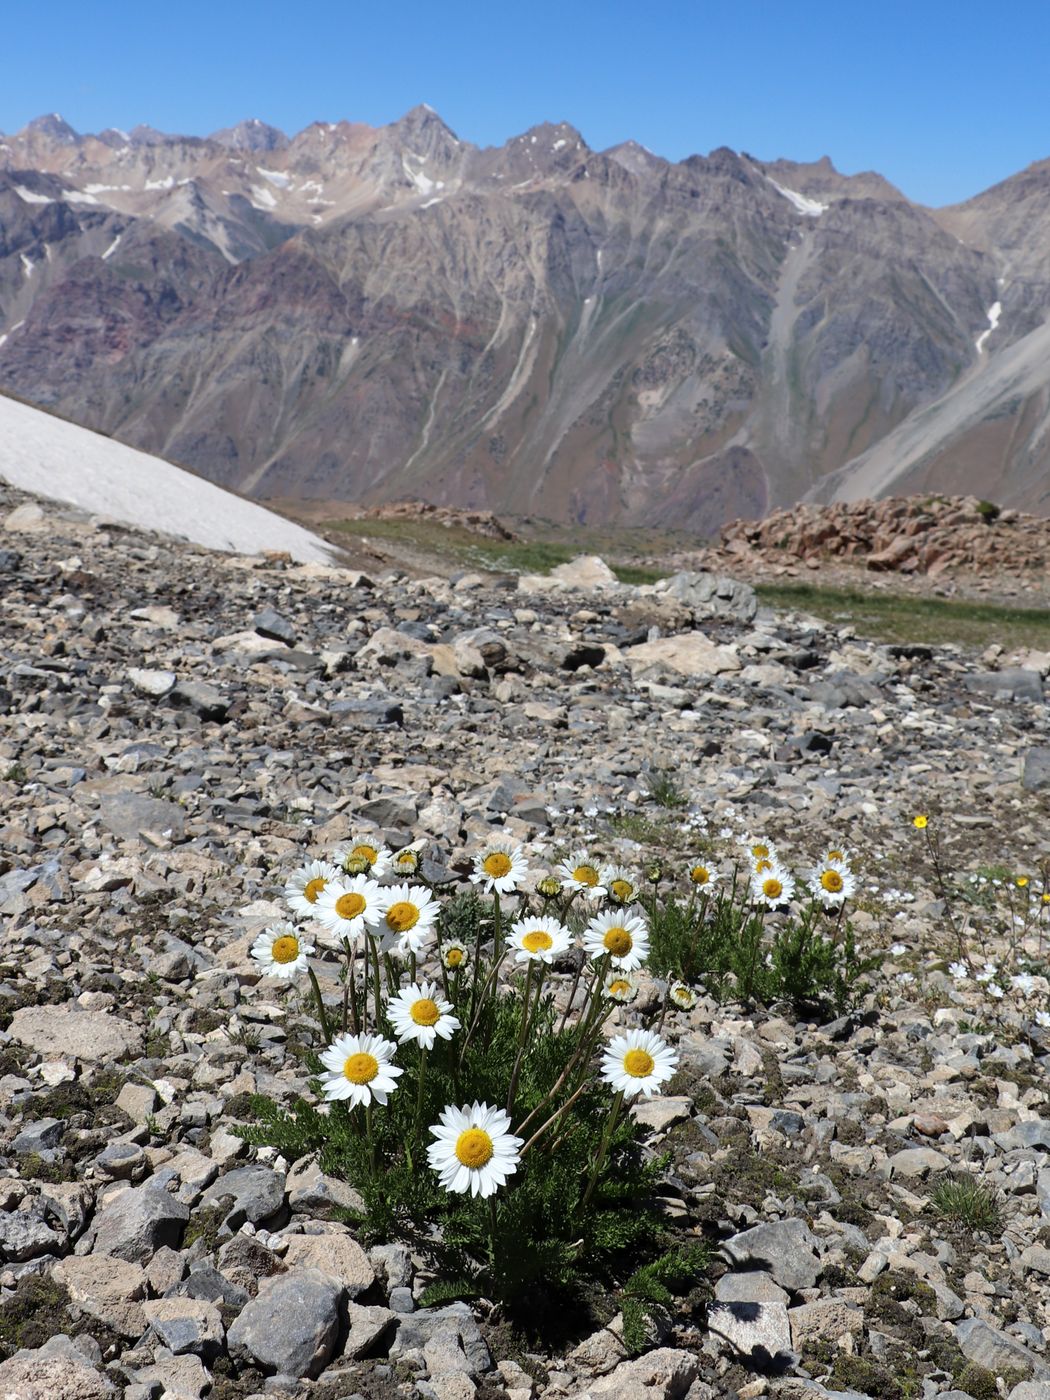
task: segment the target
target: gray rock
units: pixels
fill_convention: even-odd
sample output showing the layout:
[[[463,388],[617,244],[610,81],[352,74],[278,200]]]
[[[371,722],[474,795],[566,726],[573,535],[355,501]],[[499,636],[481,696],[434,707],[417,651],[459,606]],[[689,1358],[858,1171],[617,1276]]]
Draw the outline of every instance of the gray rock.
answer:
[[[333,702],[329,710],[334,717],[349,725],[367,729],[400,726],[404,724],[404,711],[400,702],[390,699],[346,699]]]
[[[936,1149],[919,1147],[901,1150],[889,1157],[888,1164],[893,1178],[925,1178],[931,1173],[945,1170],[951,1166],[950,1159]]]
[[[455,1332],[466,1356],[472,1375],[481,1375],[491,1367],[491,1357],[472,1311],[466,1303],[454,1303],[442,1308],[420,1309],[411,1314],[401,1316],[397,1337],[390,1355],[413,1349],[421,1350],[436,1336]]]
[[[98,1172],[109,1179],[140,1179],[146,1170],[147,1163],[144,1149],[137,1144],[129,1142],[115,1142],[108,1145],[94,1158],[94,1164]]]
[[[52,1338],[43,1348],[20,1351],[0,1365],[0,1396],[14,1400],[108,1400],[117,1394],[115,1385],[84,1357],[73,1350],[63,1353],[56,1350],[53,1344],[61,1339]]]
[[[1023,769],[1021,782],[1024,789],[1030,791],[1040,791],[1050,787],[1050,748],[1034,746],[1027,750],[1024,756]]]
[[[252,625],[255,632],[262,636],[285,644],[290,647],[294,645],[297,635],[294,625],[287,619],[271,608],[266,608],[256,616]]]
[[[246,1221],[258,1225],[272,1218],[284,1205],[284,1176],[262,1163],[254,1163],[235,1169],[216,1178],[201,1197],[201,1209],[217,1205],[225,1197],[233,1198],[226,1220],[227,1227],[233,1231]]]
[[[1038,1119],[1017,1124],[1006,1131],[994,1134],[993,1139],[996,1146],[1005,1151],[1022,1148],[1034,1148],[1050,1152],[1050,1120]]]
[[[164,1190],[148,1183],[141,1187],[133,1187],[120,1192],[103,1210],[97,1219],[95,1229],[94,1253],[101,1255],[111,1255],[130,1261],[145,1261],[162,1246],[178,1247],[190,1213],[188,1207]]]
[[[154,698],[161,698],[169,693],[177,683],[177,674],[171,671],[132,667],[128,669],[127,676],[137,693]]]
[[[62,1238],[41,1219],[31,1213],[23,1211],[5,1211],[0,1214],[0,1256],[9,1261],[19,1262],[56,1252],[62,1243]]]
[[[55,1281],[67,1290],[73,1303],[85,1313],[125,1338],[139,1338],[147,1326],[140,1301],[146,1296],[147,1279],[145,1271],[140,1265],[109,1257],[91,1255],[86,1257],[70,1256],[60,1260],[52,1271]]]
[[[144,1045],[144,1034],[141,1028],[104,1011],[86,1010],[74,1005],[66,1004],[58,1006],[23,1007],[14,1013],[9,1030],[12,1038],[47,1057],[53,1055],[59,1047],[64,1056],[89,1061],[119,1060],[127,1055],[141,1053]]]
[[[382,1340],[391,1336],[399,1321],[398,1314],[393,1310],[379,1306],[363,1306],[351,1301],[347,1306],[349,1330],[345,1346],[345,1355],[353,1359],[358,1359],[379,1349]]]
[[[138,840],[144,832],[159,833],[170,832],[173,839],[180,840],[184,831],[184,811],[177,804],[136,791],[124,790],[102,794],[99,799],[99,819],[107,830],[124,840]]]
[[[796,1219],[789,1219],[758,1225],[731,1238],[721,1248],[731,1263],[755,1269],[765,1267],[777,1283],[792,1291],[813,1286],[819,1276],[820,1264],[816,1254],[817,1241],[803,1221]]]
[[[721,1302],[762,1303],[778,1302],[788,1306],[789,1293],[777,1284],[768,1273],[756,1271],[752,1272],[729,1272],[722,1276],[715,1285],[715,1300]]]
[[[713,1333],[730,1344],[735,1351],[755,1364],[774,1365],[778,1357],[786,1357],[792,1350],[790,1325],[786,1305],[781,1302],[728,1302],[713,1304],[708,1311],[708,1326]]]
[[[1050,1400],[1050,1380],[1042,1380],[1040,1381],[1024,1381],[1013,1387],[1009,1393],[1008,1400]]]
[[[975,692],[986,694],[996,699],[1009,700],[1019,700],[1041,703],[1043,699],[1043,688],[1042,679],[1038,671],[1015,667],[993,672],[970,674],[963,679],[966,688]]]
[[[330,1217],[336,1210],[344,1210],[363,1215],[366,1211],[364,1199],[353,1187],[337,1178],[325,1175],[315,1161],[310,1161],[303,1165],[297,1164],[289,1171],[286,1183],[289,1207],[294,1214],[306,1214],[321,1218]]]
[[[683,1400],[700,1371],[700,1360],[690,1351],[667,1347],[651,1351],[639,1358],[621,1363],[613,1372],[590,1383],[587,1394],[614,1397],[614,1400]]]
[[[143,1312],[147,1321],[160,1341],[174,1354],[193,1353],[207,1359],[217,1356],[222,1349],[224,1331],[219,1310],[213,1302],[187,1297],[167,1297],[145,1302]]]
[[[1028,1378],[1041,1381],[1050,1381],[1050,1366],[1013,1339],[994,1329],[980,1318],[970,1318],[954,1324],[956,1341],[967,1359],[997,1374],[1012,1369],[1027,1371]]]
[[[189,709],[204,721],[222,722],[226,719],[230,705],[229,699],[215,686],[202,682],[180,682],[171,691],[168,698],[170,703],[177,708]]]
[[[684,570],[653,586],[655,592],[671,596],[689,608],[696,618],[749,622],[754,619],[758,606],[756,593],[750,585],[724,576]]]
[[[261,1286],[257,1297],[248,1303],[229,1330],[228,1344],[232,1353],[248,1357],[268,1373],[280,1372],[291,1376],[316,1378],[332,1357],[340,1326],[344,1291],[329,1277],[316,1270],[304,1269],[289,1272],[267,1281]]]
[[[64,1134],[66,1125],[62,1120],[47,1117],[29,1123],[16,1136],[11,1145],[11,1151],[18,1155],[34,1153],[38,1154],[56,1147]]]

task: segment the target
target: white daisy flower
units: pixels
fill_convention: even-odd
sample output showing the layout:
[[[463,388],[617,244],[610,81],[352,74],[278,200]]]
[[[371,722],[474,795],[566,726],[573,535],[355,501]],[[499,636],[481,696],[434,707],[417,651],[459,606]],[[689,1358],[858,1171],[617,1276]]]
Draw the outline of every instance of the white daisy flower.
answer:
[[[1044,1010],[1035,1012],[1034,1019],[1035,1024],[1042,1028],[1050,1028],[1050,1011]]]
[[[660,1086],[672,1077],[677,1067],[678,1055],[662,1038],[652,1031],[637,1029],[615,1037],[610,1042],[601,1060],[601,1078],[630,1099],[640,1094],[648,1098],[661,1091]]]
[[[998,984],[990,981],[987,985],[986,990],[991,997],[996,1000],[1002,999],[1004,995],[1004,989]]]
[[[681,981],[676,981],[670,985],[668,993],[669,999],[680,1009],[686,1011],[692,1010],[697,1001],[697,996],[694,990]]]
[[[354,875],[363,874],[378,882],[389,870],[392,859],[392,853],[371,835],[355,834],[333,853],[332,861],[346,873]]]
[[[271,926],[258,936],[250,950],[250,954],[259,964],[264,975],[291,979],[307,970],[307,957],[315,951],[314,946],[305,940],[300,930],[290,923],[283,922]]]
[[[622,906],[630,904],[637,894],[638,886],[632,873],[623,865],[609,865],[600,870],[600,882],[605,888],[610,902]]]
[[[571,891],[581,890],[589,898],[602,898],[608,893],[601,877],[601,866],[585,851],[577,851],[572,854],[569,859],[558,866],[557,873],[561,880],[563,890]]]
[[[392,854],[387,874],[390,878],[401,880],[409,879],[416,874],[421,866],[422,860],[420,853],[411,847],[406,847]]]
[[[449,1105],[440,1116],[439,1123],[428,1130],[437,1141],[428,1146],[428,1160],[446,1190],[458,1192],[470,1191],[474,1196],[489,1197],[517,1170],[523,1139],[508,1133],[512,1119],[503,1110],[477,1102],[458,1108]]]
[[[889,951],[892,956],[897,957],[904,955],[908,950],[907,945],[895,941],[890,947]]]
[[[1011,987],[1025,997],[1031,996],[1035,993],[1037,984],[1035,976],[1027,973],[1010,976]]]
[[[458,940],[450,940],[441,945],[440,953],[443,965],[449,971],[455,971],[465,966],[469,960],[469,951],[466,945]]]
[[[619,971],[631,972],[643,964],[649,953],[649,933],[644,920],[636,913],[620,911],[608,911],[592,918],[583,935],[584,948],[593,959],[608,954],[611,960],[611,967]]]
[[[738,838],[738,843],[745,851],[752,865],[763,861],[778,862],[777,848],[774,843],[761,837],[756,837],[750,833]]]
[[[969,969],[966,963],[960,961],[956,961],[949,964],[948,971],[951,976],[956,980],[963,981],[967,980],[969,976]]]
[[[719,872],[701,860],[691,866],[688,872],[689,878],[693,886],[703,890],[710,890],[721,877]]]
[[[495,837],[482,846],[475,856],[474,869],[470,877],[471,882],[482,886],[486,892],[503,894],[510,893],[520,888],[528,872],[528,865],[521,846],[504,837]]]
[[[316,902],[327,884],[338,877],[340,871],[330,862],[316,860],[306,863],[293,871],[284,888],[284,898],[293,912],[306,917],[314,917]]]
[[[855,889],[855,880],[847,865],[837,861],[826,861],[811,870],[808,885],[815,898],[821,901],[825,909],[838,908],[854,895]]]
[[[907,971],[905,971],[898,974],[897,977],[898,982],[903,985],[911,985],[915,983],[915,975]]]
[[[777,908],[791,900],[795,892],[795,882],[791,875],[777,864],[773,864],[770,869],[754,873],[751,882],[752,897],[755,902],[771,909]]]
[[[628,1003],[634,1000],[638,994],[638,984],[629,974],[617,971],[608,973],[604,980],[603,990],[606,997],[618,1003]]]
[[[356,939],[368,929],[376,927],[380,922],[387,906],[388,892],[382,889],[376,881],[364,875],[352,876],[343,875],[328,883],[318,899],[314,909],[314,918],[331,933],[340,938]]]
[[[398,940],[397,949],[399,956],[404,957],[411,953],[417,956],[423,952],[431,939],[440,908],[430,890],[420,885],[399,884],[384,891],[385,904],[381,926]]]
[[[822,865],[834,862],[845,867],[850,868],[852,854],[842,842],[836,839],[831,842],[821,854],[820,863]]]
[[[508,944],[516,950],[515,957],[517,962],[539,961],[549,965],[569,948],[571,941],[570,933],[556,920],[546,916],[519,919],[510,929],[508,935]]]
[[[319,1057],[326,1073],[322,1076],[322,1091],[327,1101],[349,1100],[353,1106],[366,1105],[373,1101],[385,1106],[389,1094],[397,1087],[396,1081],[405,1071],[390,1061],[397,1047],[394,1043],[376,1035],[345,1035],[338,1037]]]
[[[440,996],[440,989],[437,984],[424,981],[409,986],[387,1001],[386,1011],[400,1044],[412,1040],[428,1050],[433,1048],[437,1037],[448,1040],[462,1024],[452,1013],[452,1004]]]

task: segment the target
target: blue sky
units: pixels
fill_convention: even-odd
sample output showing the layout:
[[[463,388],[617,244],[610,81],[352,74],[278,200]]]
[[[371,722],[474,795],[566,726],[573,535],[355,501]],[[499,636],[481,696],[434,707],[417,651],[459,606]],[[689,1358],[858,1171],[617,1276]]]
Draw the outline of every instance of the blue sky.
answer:
[[[329,0],[161,5],[55,0],[44,8],[21,4],[4,17],[0,131],[15,131],[32,117],[55,109],[81,131],[146,124],[197,135],[254,115],[292,132],[314,119],[389,122],[419,101],[429,102],[463,139],[494,145],[542,120],[568,120],[598,149],[629,137],[672,159],[726,145],[765,158],[814,159],[826,153],[845,172],[876,168],[914,198],[935,205],[962,199],[1050,153],[1050,4],[1025,0],[993,6],[973,0],[879,0],[794,0],[664,0],[661,4],[535,0],[514,6],[446,0],[380,4]]]

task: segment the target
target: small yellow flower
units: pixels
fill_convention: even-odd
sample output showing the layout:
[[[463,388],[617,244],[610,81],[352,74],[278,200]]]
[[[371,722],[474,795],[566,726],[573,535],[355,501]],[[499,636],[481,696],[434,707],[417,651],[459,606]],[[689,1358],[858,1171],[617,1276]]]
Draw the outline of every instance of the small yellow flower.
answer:
[[[1029,878],[1024,875],[1017,877],[1015,882],[1018,888],[1025,889],[1029,884]]]
[[[918,814],[913,819],[913,826],[917,829],[922,830],[926,828],[929,820],[925,814]]]

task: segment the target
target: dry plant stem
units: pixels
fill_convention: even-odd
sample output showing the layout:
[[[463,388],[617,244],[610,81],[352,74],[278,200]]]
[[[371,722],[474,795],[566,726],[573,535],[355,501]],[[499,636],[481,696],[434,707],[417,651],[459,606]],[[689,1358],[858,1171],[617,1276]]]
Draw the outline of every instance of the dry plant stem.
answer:
[[[355,1034],[360,1033],[361,1026],[357,994],[356,977],[356,947],[350,943],[349,938],[344,938],[343,943],[347,958],[347,985],[346,989],[349,999],[352,1027]],[[344,1032],[346,1028],[346,1004],[344,1000]],[[364,965],[367,972],[367,957]]]
[[[563,1120],[568,1111],[585,1091],[588,1086],[586,1081],[580,1085],[566,1102],[562,1105],[535,1131],[522,1148],[520,1155],[522,1159],[530,1149],[549,1129],[558,1124]],[[524,1122],[528,1123],[535,1116],[535,1112]],[[519,1136],[525,1125],[524,1124],[517,1131]]]
[[[590,1172],[586,1189],[580,1207],[581,1213],[587,1209],[607,1154],[611,1139],[624,1099],[623,1090],[617,1093],[613,1102],[595,1161]]]
[[[950,927],[955,938],[958,956],[962,961],[967,961],[965,942],[955,917],[951,896],[946,884],[940,858],[939,843],[934,840],[927,825],[924,829],[928,852],[932,862],[938,892],[943,900]]]
[[[374,1181],[376,1174],[376,1163],[372,1116],[372,1105],[370,1100],[364,1107],[366,1138],[369,1150],[370,1170]]]
[[[508,1092],[507,1113],[512,1115],[522,1061],[529,1027],[534,1023],[544,980],[545,964],[540,964],[535,995],[530,1004],[530,985],[533,973],[533,964],[530,958],[523,995],[522,1020],[517,1049]]]
[[[501,954],[502,935],[501,905],[499,891],[493,891],[493,958],[498,960]]]
[[[313,967],[308,965],[308,973],[316,1001],[320,1025],[326,1044],[331,1044],[333,1039],[330,1025],[323,1001],[321,990]]]
[[[378,949],[376,941],[372,935],[368,935],[368,943],[373,965],[373,973],[375,1028],[378,1032],[381,1015],[381,976]]]
[[[477,1006],[472,1022],[462,1045],[459,1060],[460,1067],[462,1066],[468,1045],[480,1021],[482,1004],[499,970],[504,954],[493,965],[487,976],[478,999]]]
[[[413,1138],[415,1143],[419,1143],[422,1127],[422,1116],[425,1076],[427,1061],[427,1048],[421,1045],[417,1092],[414,1132]]]
[[[583,1037],[553,1086],[534,1108],[516,1131],[519,1136],[539,1114],[545,1108],[551,1103],[563,1086],[567,1083],[581,1060],[586,1061],[596,1041],[602,1025],[610,1012],[610,1007],[599,1019],[590,1038]],[[581,1085],[574,1089],[569,1101],[573,1102],[589,1081],[585,1079]]]
[[[580,979],[581,974],[584,964],[582,959],[576,969],[573,978],[568,998],[566,1004],[558,1029],[559,1034],[564,1030],[571,1010]]]

